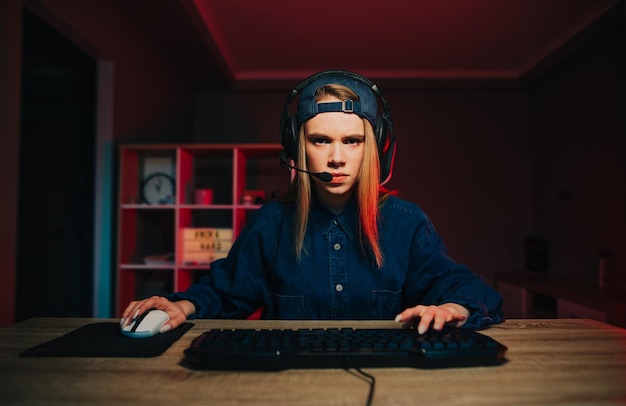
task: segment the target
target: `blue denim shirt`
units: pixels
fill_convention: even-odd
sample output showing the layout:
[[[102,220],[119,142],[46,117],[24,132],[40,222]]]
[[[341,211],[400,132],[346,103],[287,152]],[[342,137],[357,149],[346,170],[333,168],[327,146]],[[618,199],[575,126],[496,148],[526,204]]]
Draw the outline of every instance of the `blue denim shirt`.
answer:
[[[392,319],[405,308],[420,304],[435,305],[451,302],[461,304],[470,310],[470,316],[464,327],[475,328],[503,321],[501,296],[485,283],[483,279],[464,265],[457,264],[448,254],[442,240],[423,211],[413,203],[391,196],[381,208],[379,227],[381,245],[384,255],[384,266],[378,270],[371,255],[364,255],[357,235],[358,207],[353,199],[340,215],[333,214],[318,203],[312,204],[305,241],[305,251],[300,264],[295,258],[291,233],[294,208],[292,203],[273,201],[266,204],[251,218],[233,246],[227,258],[215,261],[211,266],[211,273],[185,291],[169,295],[170,300],[190,300],[196,306],[196,313],[190,317],[217,318],[244,318],[263,305],[265,318],[282,319]]]

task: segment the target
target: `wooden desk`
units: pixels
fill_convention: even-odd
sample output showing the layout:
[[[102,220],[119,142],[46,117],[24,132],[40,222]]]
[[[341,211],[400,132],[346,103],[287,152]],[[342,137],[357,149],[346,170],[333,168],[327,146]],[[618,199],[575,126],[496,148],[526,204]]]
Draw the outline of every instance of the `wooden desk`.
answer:
[[[0,328],[0,405],[50,405],[54,404],[129,405],[364,405],[368,394],[368,384],[355,375],[343,370],[292,370],[277,372],[231,372],[190,370],[180,365],[184,350],[197,335],[208,328],[241,327],[291,327],[330,326],[379,327],[398,326],[393,322],[316,322],[195,320],[196,325],[159,358],[19,358],[18,353],[35,345],[54,338],[90,322],[108,320],[78,319],[45,319],[39,318]],[[377,379],[373,405],[529,405],[566,404],[605,405],[626,402],[626,330],[591,320],[576,319],[532,320],[511,320],[483,331],[509,347],[508,362],[500,366],[426,370],[404,368],[368,369]]]

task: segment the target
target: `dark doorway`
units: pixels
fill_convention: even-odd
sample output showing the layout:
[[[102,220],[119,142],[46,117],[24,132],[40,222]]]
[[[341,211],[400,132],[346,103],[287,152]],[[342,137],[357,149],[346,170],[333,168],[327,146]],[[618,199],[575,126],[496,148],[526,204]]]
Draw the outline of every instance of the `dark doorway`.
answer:
[[[25,7],[23,15],[23,51],[18,226],[16,321],[38,316],[69,317],[88,317],[92,315],[94,191],[95,107],[96,87],[96,62],[32,12]]]

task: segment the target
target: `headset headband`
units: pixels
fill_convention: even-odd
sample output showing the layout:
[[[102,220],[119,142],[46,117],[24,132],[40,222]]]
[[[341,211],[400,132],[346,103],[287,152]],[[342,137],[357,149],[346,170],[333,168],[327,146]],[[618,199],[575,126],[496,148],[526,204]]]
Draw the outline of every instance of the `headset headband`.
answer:
[[[378,87],[368,79],[356,73],[343,70],[326,70],[313,75],[305,79],[292,89],[286,100],[281,117],[280,125],[281,143],[285,149],[285,155],[297,162],[298,139],[299,129],[303,123],[317,114],[330,111],[342,111],[356,114],[368,120],[373,127],[379,154],[381,173],[380,181],[382,185],[390,179],[392,171],[396,148],[391,116],[387,103]],[[359,101],[348,101],[328,103],[317,103],[315,96],[316,89],[329,84],[338,84],[348,87],[359,96]],[[298,95],[298,113],[294,115],[289,115],[289,106]],[[382,116],[378,114],[379,100],[383,110]]]

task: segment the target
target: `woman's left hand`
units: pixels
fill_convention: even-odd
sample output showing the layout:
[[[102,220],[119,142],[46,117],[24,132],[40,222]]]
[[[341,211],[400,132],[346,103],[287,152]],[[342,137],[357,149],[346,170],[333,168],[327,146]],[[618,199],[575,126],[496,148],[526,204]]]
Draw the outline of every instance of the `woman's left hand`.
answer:
[[[395,320],[402,323],[406,326],[411,326],[417,323],[417,330],[419,334],[425,333],[432,324],[434,330],[441,330],[447,324],[459,327],[463,325],[469,316],[469,311],[464,307],[455,303],[447,303],[440,305],[429,305],[431,306],[420,305],[406,309],[396,316]]]

